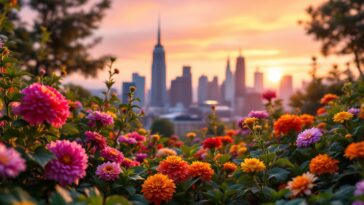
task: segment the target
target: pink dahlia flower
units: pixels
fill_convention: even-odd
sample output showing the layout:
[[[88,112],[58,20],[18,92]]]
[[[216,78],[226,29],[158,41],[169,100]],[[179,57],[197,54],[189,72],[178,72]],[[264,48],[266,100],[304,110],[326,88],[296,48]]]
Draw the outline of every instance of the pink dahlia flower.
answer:
[[[122,143],[131,144],[137,144],[139,142],[144,142],[146,140],[145,136],[141,135],[137,132],[130,132],[132,133],[128,133],[122,136],[119,136],[118,138],[118,142]]]
[[[113,124],[114,122],[114,120],[112,116],[106,113],[98,111],[92,111],[94,112],[90,112],[86,118],[89,120],[89,126],[91,126],[93,127],[99,124],[103,126],[108,126]]]
[[[85,151],[80,144],[66,140],[58,140],[47,145],[48,150],[49,150],[55,155],[56,159],[51,160],[46,166],[45,171],[45,177],[48,179],[54,180],[58,182],[62,185],[66,185],[74,183],[78,184],[79,179],[83,178],[86,174],[87,165],[88,161],[88,157]]]
[[[105,162],[97,167],[96,174],[100,179],[107,181],[112,181],[118,178],[121,171],[120,164],[115,162]]]
[[[25,161],[15,149],[11,148],[7,148],[4,144],[0,143],[0,176],[7,178],[7,177],[12,178],[18,176],[20,172],[25,171],[26,167]]]
[[[61,94],[55,89],[49,86],[38,83],[34,83],[21,91],[23,95],[20,105],[13,107],[14,113],[18,115],[22,115],[25,120],[32,125],[37,125],[46,122],[53,126],[58,128],[65,124],[68,117],[70,115],[68,102],[65,97]]]
[[[140,162],[133,160],[132,160],[128,158],[124,158],[124,159],[121,164],[121,166],[126,167],[124,168],[129,168],[133,167],[141,165],[140,164]]]
[[[110,161],[118,163],[121,163],[123,161],[124,157],[123,153],[116,149],[111,147],[105,147],[101,152],[101,156],[107,160]]]
[[[106,138],[104,137],[100,134],[98,132],[86,131],[85,134],[87,143],[91,143],[93,145],[97,148],[102,150],[103,149],[107,146]]]

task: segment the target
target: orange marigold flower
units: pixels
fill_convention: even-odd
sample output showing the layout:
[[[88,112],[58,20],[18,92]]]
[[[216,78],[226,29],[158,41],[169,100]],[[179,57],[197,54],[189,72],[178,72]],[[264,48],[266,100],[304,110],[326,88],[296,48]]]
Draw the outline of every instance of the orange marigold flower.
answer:
[[[299,116],[302,121],[303,126],[305,127],[309,127],[313,125],[315,117],[314,119],[314,116],[307,114],[303,114]]]
[[[288,189],[292,192],[293,196],[305,195],[309,195],[312,193],[312,189],[314,186],[314,182],[317,178],[312,174],[308,172],[300,176],[298,176],[294,178],[290,181],[288,182],[287,189]]]
[[[223,164],[223,170],[227,172],[228,173],[232,173],[237,169],[237,165],[232,162],[227,162]]]
[[[339,98],[338,97],[338,96],[334,94],[328,93],[330,94],[327,94],[323,97],[321,98],[320,103],[325,105],[332,101]]]
[[[322,108],[317,109],[316,113],[317,115],[321,115],[326,113],[326,109],[324,107],[320,107]]]
[[[170,178],[176,183],[179,183],[184,181],[188,179],[189,177],[189,164],[180,157],[178,156],[169,156],[164,160],[160,162],[157,171],[168,176]]]
[[[219,136],[221,137],[216,137],[220,139],[222,143],[226,144],[231,143],[233,143],[234,140],[229,136]]]
[[[345,157],[350,159],[351,160],[358,158],[364,159],[364,141],[360,141],[362,142],[356,142],[352,143],[345,149],[345,153],[344,155]]]
[[[349,120],[353,118],[353,114],[345,111],[337,113],[336,113],[333,118],[333,121],[339,123],[344,123],[344,122]]]
[[[274,124],[274,132],[277,136],[283,134],[283,135],[287,134],[292,131],[294,131],[298,132],[302,129],[302,125],[303,123],[299,116],[295,115],[287,114],[283,114]]]
[[[317,127],[317,128],[321,129],[325,129],[327,125],[326,123],[322,122],[318,124]]]
[[[245,118],[243,122],[243,126],[247,128],[251,128],[255,125],[258,120],[258,118],[252,117],[249,117]]]
[[[244,172],[248,173],[261,172],[265,170],[266,168],[265,164],[260,160],[256,158],[245,158],[243,162],[241,163],[241,167]]]
[[[236,156],[241,156],[246,153],[247,149],[246,144],[243,142],[238,143],[240,144],[233,145],[230,147],[230,151],[229,151],[231,155]]]
[[[142,185],[142,192],[144,196],[148,201],[157,205],[159,205],[163,202],[166,202],[172,199],[175,192],[176,187],[175,184],[172,179],[168,178],[169,177],[163,174],[156,174],[151,176],[150,176],[146,179]]]
[[[212,176],[214,175],[214,171],[209,163],[199,161],[195,161],[190,165],[190,169],[189,169],[191,177],[200,177],[202,180],[207,181],[211,180]]]
[[[192,132],[188,132],[186,135],[187,138],[192,139],[196,137],[196,133]]]
[[[230,129],[226,131],[226,135],[228,136],[232,136],[231,137],[235,135],[236,133],[236,131],[232,129]]]
[[[222,146],[222,142],[220,138],[218,137],[213,137],[205,139],[202,143],[203,147],[203,148],[208,149],[216,148],[220,148]]]
[[[339,169],[338,165],[339,161],[330,157],[329,155],[325,154],[319,154],[311,160],[309,167],[311,173],[318,175],[324,174],[326,173],[331,174],[336,173]]]

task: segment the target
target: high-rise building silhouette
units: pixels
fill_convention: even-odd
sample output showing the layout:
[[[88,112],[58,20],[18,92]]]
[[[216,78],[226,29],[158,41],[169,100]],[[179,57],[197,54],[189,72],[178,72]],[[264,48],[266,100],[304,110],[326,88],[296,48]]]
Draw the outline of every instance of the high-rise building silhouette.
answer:
[[[228,105],[232,105],[233,101],[234,101],[235,87],[234,81],[235,81],[233,74],[230,67],[230,60],[228,57],[225,73],[225,80],[223,90],[223,101],[227,103]]]
[[[220,101],[220,88],[218,82],[218,77],[216,76],[214,76],[213,80],[208,83],[207,96],[207,100],[211,100]]]
[[[280,97],[283,101],[283,105],[286,110],[290,109],[289,108],[290,97],[292,96],[293,92],[293,79],[291,75],[286,75],[284,76],[283,76],[280,82],[278,96],[279,94],[279,99]]]
[[[245,97],[244,96],[246,92],[246,76],[245,61],[244,57],[240,53],[238,57],[237,58],[236,63],[235,82],[235,96],[236,98],[243,97]]]
[[[183,66],[183,69],[182,76],[178,77],[175,79],[171,81],[170,96],[170,105],[174,107],[175,106],[179,103],[180,103],[186,108],[188,108],[192,103],[192,82],[191,67],[189,66]]]
[[[133,73],[132,76],[132,81],[135,85],[136,86],[135,97],[140,99],[140,102],[137,102],[138,105],[142,107],[145,105],[145,77],[140,75],[137,73]]]
[[[151,92],[151,100],[150,105],[153,107],[164,107],[166,103],[167,99],[166,78],[166,71],[165,52],[161,42],[160,20],[158,23],[158,25],[157,44],[155,45],[153,53],[152,68]]]
[[[261,93],[263,92],[264,88],[264,81],[263,72],[260,72],[258,67],[254,73],[254,92]]]
[[[207,76],[203,75],[199,77],[198,86],[198,102],[199,104],[203,104],[207,99],[208,89],[208,80]]]
[[[127,104],[128,102],[128,95],[130,87],[132,86],[136,87],[135,83],[131,82],[123,82],[122,85],[122,102],[123,104]]]

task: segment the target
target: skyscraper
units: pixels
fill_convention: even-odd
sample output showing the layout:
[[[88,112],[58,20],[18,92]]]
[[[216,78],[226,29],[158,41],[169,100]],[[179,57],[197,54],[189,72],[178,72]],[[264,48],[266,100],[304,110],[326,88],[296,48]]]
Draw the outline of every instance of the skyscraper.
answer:
[[[140,102],[136,103],[140,106],[143,107],[145,104],[145,77],[140,75],[137,73],[133,73],[132,76],[132,82],[135,84],[136,88],[135,97],[140,99]]]
[[[151,101],[150,105],[153,107],[164,107],[166,103],[167,99],[166,78],[166,71],[165,52],[161,42],[160,22],[158,22],[158,26],[157,43],[154,48],[153,54],[152,67],[152,74],[151,95]]]
[[[258,67],[254,73],[254,92],[261,93],[263,92],[264,88],[264,82],[263,73],[259,71],[259,69]]]
[[[280,82],[279,89],[279,96],[283,101],[283,105],[286,110],[290,109],[289,108],[290,97],[292,96],[293,92],[293,79],[291,75],[286,75],[284,76],[283,76]]]
[[[216,76],[214,76],[213,80],[208,83],[207,96],[207,100],[211,100],[220,101],[221,97],[220,99],[220,88],[218,82],[218,77]]]
[[[188,108],[192,103],[192,82],[191,67],[189,66],[183,66],[183,69],[182,76],[178,77],[175,79],[171,81],[170,96],[170,102],[171,106],[175,106],[179,103],[180,103],[186,108]]]
[[[236,64],[235,83],[235,98],[244,97],[246,90],[245,71],[246,73],[245,66],[245,61],[244,57],[240,53],[238,57],[237,56]]]
[[[205,101],[207,100],[208,84],[208,80],[207,76],[203,75],[199,77],[198,86],[198,103],[201,104]]]
[[[128,102],[128,97],[129,89],[131,86],[135,86],[136,87],[135,83],[131,82],[123,82],[122,87],[122,102],[123,104],[127,104]]]
[[[234,77],[232,72],[230,68],[230,60],[228,57],[227,62],[225,74],[225,80],[223,94],[223,99],[228,105],[232,105],[233,101],[234,101],[235,87],[234,81]]]

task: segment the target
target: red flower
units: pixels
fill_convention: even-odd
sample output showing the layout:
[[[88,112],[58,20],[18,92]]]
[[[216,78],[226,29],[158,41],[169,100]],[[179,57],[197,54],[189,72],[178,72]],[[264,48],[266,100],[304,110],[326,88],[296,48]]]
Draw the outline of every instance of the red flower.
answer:
[[[271,101],[272,99],[277,97],[276,92],[272,90],[267,90],[262,93],[262,98],[268,101]]]
[[[216,148],[220,148],[222,145],[222,140],[218,137],[214,137],[212,138],[208,138],[203,141],[203,143],[202,143],[204,148],[207,149]]]

